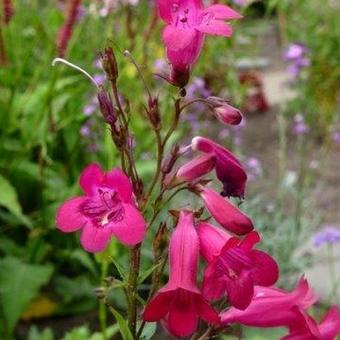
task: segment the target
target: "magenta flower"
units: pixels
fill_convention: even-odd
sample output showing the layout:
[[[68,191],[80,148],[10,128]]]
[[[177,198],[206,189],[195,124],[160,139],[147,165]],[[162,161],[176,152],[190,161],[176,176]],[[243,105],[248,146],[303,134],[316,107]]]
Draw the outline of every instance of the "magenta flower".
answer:
[[[231,238],[223,245],[218,254],[214,256],[205,269],[202,289],[204,297],[210,300],[219,300],[223,295],[227,295],[228,300],[232,306],[243,310],[247,308],[253,297],[255,285],[264,286],[268,286],[272,285],[277,281],[279,272],[278,265],[269,255],[262,251],[253,249],[254,245],[259,242],[260,238],[257,232],[253,231],[247,235],[245,239],[240,240],[235,237]],[[207,233],[217,233],[211,229],[206,228],[204,233],[199,232],[200,241],[200,245],[203,249],[208,247],[207,242],[210,242],[210,237],[207,237]],[[214,254],[217,254],[215,249]]]
[[[197,136],[192,139],[191,145],[193,150],[198,150],[205,153],[210,153],[214,154],[216,158],[216,162],[215,167],[217,178],[222,182],[223,186],[223,190],[222,195],[227,196],[244,197],[246,181],[247,181],[247,176],[245,171],[242,165],[234,155],[228,150],[224,148],[220,145],[214,142],[207,138]]]
[[[196,61],[200,53],[204,40],[205,34],[218,35],[228,37],[232,36],[232,27],[223,20],[237,19],[241,17],[239,14],[227,6],[216,4],[203,9],[202,0],[157,0],[158,11],[160,16],[166,24],[163,34],[163,38],[166,48],[167,56],[173,68],[173,72],[178,78],[180,73],[187,74],[192,66]],[[186,85],[182,83],[181,86]]]
[[[135,205],[132,188],[129,178],[119,169],[114,169],[106,173],[104,173],[98,164],[92,164],[85,168],[80,177],[80,185],[85,194],[68,200],[60,207],[57,213],[56,222],[58,229],[64,232],[73,232],[82,228],[81,239],[82,247],[89,252],[98,252],[105,249],[113,235],[125,245],[134,245],[140,243],[144,239],[146,231],[146,224],[141,214]]]
[[[200,195],[204,202],[205,206],[210,213],[217,222],[226,229],[236,234],[243,235],[249,233],[254,227],[252,222],[250,218],[242,212],[227,199],[224,198],[212,189],[200,186]]]
[[[209,323],[215,324],[219,322],[218,315],[210,305],[203,298],[200,291],[197,286],[197,275],[199,255],[199,240],[194,226],[193,215],[191,212],[186,212],[182,211],[180,214],[178,224],[171,238],[169,248],[169,280],[167,284],[157,292],[155,296],[146,307],[143,314],[143,320],[153,322],[163,319],[170,333],[176,336],[188,336],[196,330],[199,317]]]
[[[296,324],[290,327],[290,331],[289,335],[285,336],[280,340],[334,340],[340,333],[340,311],[337,306],[333,306],[326,314],[319,324],[310,316],[304,311],[300,309],[296,308],[297,319]]]
[[[233,307],[220,314],[222,324],[225,325],[233,323],[238,323],[252,327],[273,327],[290,326],[296,324],[296,313],[295,308],[297,307],[304,310],[310,307],[317,299],[314,293],[309,287],[307,280],[305,278],[301,278],[296,288],[291,292],[287,292],[276,288],[262,287],[256,286],[254,290],[254,296],[250,304],[245,311]]]

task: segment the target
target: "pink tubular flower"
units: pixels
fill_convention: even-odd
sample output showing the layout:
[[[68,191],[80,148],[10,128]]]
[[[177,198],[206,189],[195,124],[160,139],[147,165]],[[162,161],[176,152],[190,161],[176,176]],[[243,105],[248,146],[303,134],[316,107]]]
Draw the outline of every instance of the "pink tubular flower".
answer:
[[[82,0],[71,0],[69,3],[66,14],[66,18],[64,23],[62,26],[59,30],[56,43],[58,52],[58,56],[63,58],[65,56],[69,42],[72,36],[74,27],[76,22],[79,11],[79,9]]]
[[[159,15],[166,24],[163,34],[163,40],[166,46],[167,56],[172,66],[173,71],[176,75],[183,73],[187,74],[192,66],[196,61],[200,53],[204,40],[205,34],[218,35],[228,37],[232,36],[232,27],[223,20],[239,19],[240,15],[227,6],[216,4],[203,9],[202,0],[157,0],[157,6]],[[183,82],[180,86],[186,86]]]
[[[182,211],[180,214],[178,224],[171,238],[169,248],[169,280],[167,284],[157,292],[155,296],[146,307],[143,314],[143,320],[153,322],[163,319],[170,333],[176,336],[187,336],[191,334],[196,330],[199,317],[210,323],[214,324],[219,322],[218,315],[214,310],[203,298],[200,291],[197,286],[197,276],[199,253],[199,240],[194,226],[193,215],[191,212],[186,212]]]
[[[4,23],[7,24],[9,23],[11,19],[14,14],[14,6],[12,0],[2,0],[3,14]]]
[[[242,235],[249,233],[254,227],[252,222],[250,218],[242,212],[227,199],[224,198],[212,189],[200,186],[200,197],[202,198],[207,209],[218,223],[226,229],[232,232],[237,234]]]
[[[145,222],[141,214],[135,206],[131,184],[129,178],[119,169],[114,169],[106,173],[104,173],[98,164],[92,164],[85,168],[80,177],[80,185],[86,195],[79,196],[66,201],[59,209],[57,213],[56,222],[58,229],[64,232],[73,232],[82,228],[81,239],[81,243],[84,249],[89,252],[98,252],[104,250],[113,235],[119,240],[126,245],[134,245],[140,243],[144,238],[146,231],[146,227]]]
[[[176,176],[179,180],[188,181],[192,181],[199,178],[208,173],[214,168],[215,162],[215,156],[212,154],[206,154],[195,158],[187,163],[180,167],[176,174]]]
[[[214,142],[207,138],[197,136],[192,139],[191,145],[193,150],[198,150],[205,153],[210,153],[214,154],[216,158],[216,162],[215,167],[217,177],[223,184],[223,190],[222,195],[227,196],[244,197],[245,188],[247,177],[246,173],[241,164],[238,160],[231,152],[224,148],[220,145]]]
[[[267,286],[273,285],[277,281],[279,271],[277,263],[268,255],[262,251],[252,249],[257,242],[259,242],[260,238],[257,232],[253,231],[246,236],[246,238],[241,241],[235,237],[230,238],[222,247],[217,256],[210,256],[211,260],[205,270],[202,288],[204,297],[210,300],[216,300],[226,294],[231,305],[242,310],[246,309],[252,300],[254,291],[254,285]],[[207,234],[217,232],[211,226],[209,230],[206,226],[204,232],[199,232],[200,246],[204,249],[210,246],[205,243],[209,242],[211,237],[207,237]],[[216,249],[213,253],[216,254]]]
[[[297,324],[290,327],[290,334],[282,338],[281,340],[334,340],[340,333],[340,312],[338,306],[333,306],[326,314],[319,324],[303,310],[296,308],[297,320],[301,321],[295,323]]]
[[[287,292],[276,288],[262,287],[256,286],[254,290],[254,296],[250,304],[246,310],[242,311],[233,307],[220,314],[222,324],[225,325],[233,323],[240,323],[247,326],[254,327],[277,327],[293,325],[296,321],[296,313],[295,308],[297,307],[304,310],[310,307],[317,299],[314,293],[309,287],[308,283],[305,278],[302,277],[297,286],[292,292]]]

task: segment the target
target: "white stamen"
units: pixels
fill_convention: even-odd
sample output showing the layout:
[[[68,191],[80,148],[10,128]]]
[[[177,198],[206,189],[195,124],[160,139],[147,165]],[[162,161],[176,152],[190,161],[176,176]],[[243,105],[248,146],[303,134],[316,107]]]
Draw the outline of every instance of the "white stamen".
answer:
[[[99,89],[99,85],[91,75],[83,69],[76,65],[62,58],[54,58],[52,62],[52,66],[54,66],[58,63],[62,63],[65,64],[70,67],[77,70],[87,76],[92,82],[96,87],[98,89]]]

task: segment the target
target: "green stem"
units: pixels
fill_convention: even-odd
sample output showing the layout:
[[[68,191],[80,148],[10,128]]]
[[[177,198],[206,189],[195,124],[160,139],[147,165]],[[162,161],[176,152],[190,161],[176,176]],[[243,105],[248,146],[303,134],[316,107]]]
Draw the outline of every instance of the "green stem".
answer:
[[[140,264],[140,252],[141,244],[134,246],[130,251],[130,266],[127,291],[130,303],[129,304],[128,319],[128,323],[131,333],[135,339],[136,334],[137,314],[137,301],[136,296],[137,292],[136,292],[138,281],[139,272]]]
[[[0,22],[0,64],[3,66],[7,65],[7,57],[5,49],[5,45],[2,30],[2,25]]]
[[[103,340],[108,340],[107,333],[106,334],[107,324],[107,314],[105,302],[106,301],[100,300],[99,305],[99,319],[101,331],[103,338]],[[101,262],[101,283],[103,283],[104,279],[107,277],[108,273],[108,261],[105,253],[104,255]]]
[[[278,160],[279,166],[279,182],[280,184],[278,188],[278,202],[279,208],[283,205],[284,195],[282,188],[283,183],[285,175],[287,160],[286,156],[287,154],[287,147],[286,124],[286,120],[283,112],[278,113],[278,114],[279,138]]]
[[[333,244],[328,244],[327,247],[327,259],[329,271],[331,282],[332,287],[330,297],[330,304],[331,304],[337,301],[337,288],[338,284],[336,275],[336,271],[334,257],[334,251]]]

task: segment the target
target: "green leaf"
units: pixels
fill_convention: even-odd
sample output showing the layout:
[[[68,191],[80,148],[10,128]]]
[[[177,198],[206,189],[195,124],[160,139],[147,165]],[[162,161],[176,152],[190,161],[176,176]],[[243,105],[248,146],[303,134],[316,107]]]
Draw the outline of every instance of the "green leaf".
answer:
[[[124,273],[124,269],[122,267],[114,258],[110,256],[111,261],[112,261],[121,277],[125,282],[126,279],[126,274]]]
[[[119,328],[119,330],[123,338],[123,340],[133,340],[133,337],[128,326],[128,324],[125,318],[116,310],[111,306],[108,307],[115,318],[118,324]]]
[[[62,340],[82,340],[89,339],[90,335],[90,331],[88,327],[86,326],[79,326],[81,327],[76,327],[74,328],[70,331],[66,333]]]
[[[138,282],[139,284],[143,283],[146,279],[147,278],[152,274],[154,270],[162,264],[162,262],[159,262],[159,263],[146,270],[140,274],[138,278]]]
[[[155,333],[157,329],[157,323],[155,322],[149,322],[145,324],[142,332],[139,338],[141,340],[148,340],[152,338],[152,337]],[[140,324],[139,322],[137,329],[139,328]]]
[[[98,276],[98,272],[96,268],[95,264],[91,256],[87,253],[81,249],[76,249],[71,253],[70,258],[73,260],[75,260],[82,264],[85,268],[89,270],[94,276]]]
[[[119,331],[119,328],[117,324],[110,326],[106,328],[106,336],[109,340],[110,339]],[[91,340],[104,340],[103,335],[101,332],[96,332],[92,334],[92,336],[88,339]]]
[[[0,176],[0,193],[1,191],[0,200],[0,205],[4,206],[5,207],[11,212],[16,215],[20,215],[22,214],[22,210],[20,204],[18,200],[17,193],[15,189],[9,181],[1,175]]]
[[[27,337],[27,340],[53,340],[54,338],[52,330],[50,328],[46,328],[43,330],[39,331],[37,327],[35,326],[31,326]]]
[[[10,334],[13,330],[15,325],[31,300],[37,296],[42,285],[46,284],[49,280],[52,273],[52,267],[48,265],[34,265],[23,263],[19,259],[12,257],[6,257],[0,261],[0,302],[6,324],[7,332]]]

